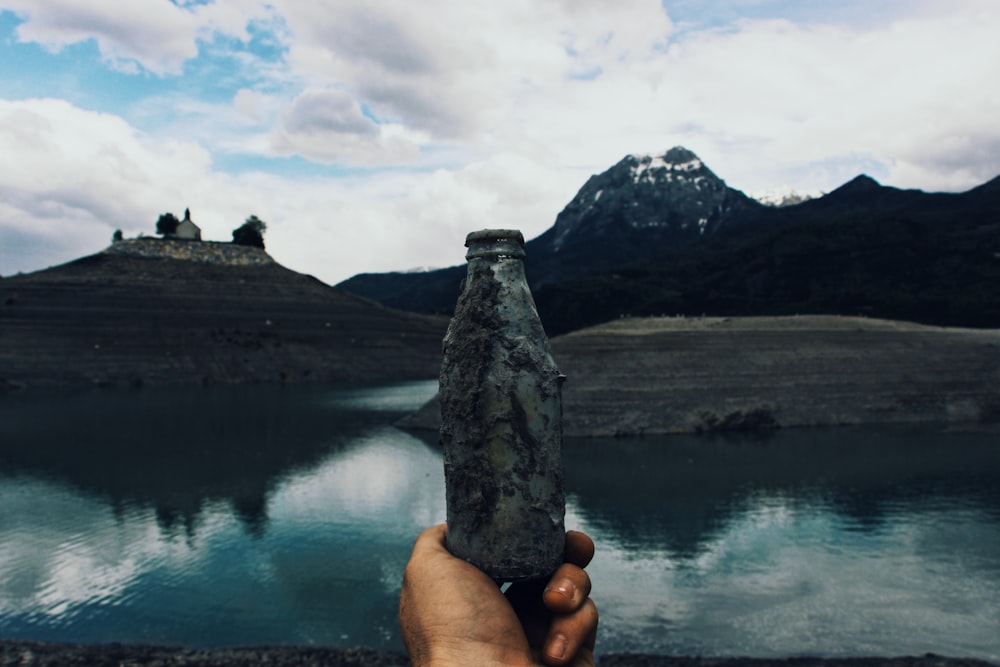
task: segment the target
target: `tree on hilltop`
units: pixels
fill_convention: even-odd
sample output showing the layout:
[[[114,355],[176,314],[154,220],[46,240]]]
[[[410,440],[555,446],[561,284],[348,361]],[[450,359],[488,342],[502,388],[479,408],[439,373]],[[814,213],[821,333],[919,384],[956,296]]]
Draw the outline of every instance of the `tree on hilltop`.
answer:
[[[156,233],[165,236],[167,236],[175,234],[180,221],[173,213],[168,212],[161,215],[159,217],[156,224]]]
[[[232,232],[234,244],[257,247],[264,249],[263,233],[266,231],[266,223],[258,218],[256,215],[251,215],[243,224]]]

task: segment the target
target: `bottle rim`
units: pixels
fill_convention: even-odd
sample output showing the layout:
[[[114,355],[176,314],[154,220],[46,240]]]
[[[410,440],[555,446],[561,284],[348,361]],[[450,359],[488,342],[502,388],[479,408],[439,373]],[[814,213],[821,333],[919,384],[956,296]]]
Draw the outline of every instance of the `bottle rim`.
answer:
[[[505,259],[523,259],[525,255],[523,234],[518,230],[504,229],[485,229],[468,234],[465,245],[468,249],[466,256],[467,260],[478,258],[487,258],[492,260]]]
[[[466,237],[465,247],[469,247],[473,244],[489,243],[496,242],[513,241],[523,246],[524,242],[523,234],[519,230],[513,229],[485,229],[477,231],[471,232]]]

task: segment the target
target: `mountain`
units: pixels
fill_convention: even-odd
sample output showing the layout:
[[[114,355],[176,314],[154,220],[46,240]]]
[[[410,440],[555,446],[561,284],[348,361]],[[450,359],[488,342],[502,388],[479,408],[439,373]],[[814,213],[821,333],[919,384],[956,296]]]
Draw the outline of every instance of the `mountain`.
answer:
[[[739,221],[741,216],[764,209],[763,205],[727,185],[692,152],[684,147],[674,147],[662,155],[629,155],[605,172],[592,176],[559,214],[552,228],[526,244],[526,272],[533,288],[567,281],[601,270],[652,257],[668,247],[681,247],[714,235]],[[360,274],[340,283],[338,287],[392,307],[427,313],[451,314],[465,271],[464,265],[417,274],[404,273]]]
[[[755,193],[751,195],[753,199],[766,206],[777,208],[796,205],[823,195],[820,193],[802,193],[794,190],[788,187],[782,187]]]
[[[652,256],[666,248],[677,248],[717,234],[731,225],[738,224],[740,217],[761,208],[760,204],[737,190],[730,188],[692,152],[682,147],[674,147],[661,156],[627,156],[606,172],[591,177],[557,217],[553,227],[529,243],[526,249],[532,259],[534,283],[537,287],[586,274],[603,267],[619,265]]]
[[[994,295],[1000,276],[1000,177],[964,193],[932,193],[884,186],[862,174],[828,194],[792,206],[768,207],[727,186],[690,151],[677,146],[661,156],[627,156],[608,171],[590,178],[545,233],[527,243],[526,273],[545,327],[551,336],[629,315],[788,315],[797,313],[863,315],[941,325],[1000,328],[1000,301]],[[453,309],[465,267],[459,266],[415,276],[372,274],[355,276],[339,286],[390,306],[446,315]]]
[[[98,385],[129,386],[191,383],[286,382],[365,382],[436,377],[440,363],[440,343],[447,323],[445,319],[394,311],[278,265],[261,250],[223,244],[139,239],[114,245],[106,251],[39,272],[0,279],[0,388]],[[175,249],[225,250],[226,256],[216,261],[177,260]],[[259,253],[251,264],[240,254]]]
[[[1000,188],[988,184],[965,193],[930,193],[885,187],[862,175],[824,197],[743,219],[728,232],[684,249],[668,249],[649,260],[593,273],[581,279],[543,287],[534,293],[539,312],[551,335],[630,315],[674,315],[773,316],[804,314],[858,315],[947,326],[1000,328],[1000,301],[996,297],[996,285],[1000,283]]]

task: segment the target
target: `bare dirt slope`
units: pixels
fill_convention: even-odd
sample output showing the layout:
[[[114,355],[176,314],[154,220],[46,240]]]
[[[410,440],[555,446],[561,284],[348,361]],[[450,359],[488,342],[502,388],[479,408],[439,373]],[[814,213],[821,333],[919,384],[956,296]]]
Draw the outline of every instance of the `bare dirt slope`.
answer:
[[[571,333],[551,340],[556,363],[569,378],[564,386],[564,428],[567,436],[643,435],[723,430],[887,422],[945,421],[976,422],[1000,420],[1000,331],[929,327],[903,322],[832,316],[744,318],[661,318],[625,319]],[[436,406],[429,405],[405,425],[417,428],[437,428]]]
[[[201,383],[337,381],[379,381],[436,377],[440,364],[440,342],[447,324],[445,319],[390,310],[273,263],[251,266],[202,263],[164,257],[144,257],[99,253],[49,270],[0,279],[0,388],[88,385],[144,385]]]
[[[1000,418],[1000,331],[935,328],[900,322],[843,317],[804,316],[772,318],[660,318],[624,320],[563,336],[553,342],[555,357],[569,378],[564,388],[567,433],[577,435],[669,433],[707,430],[933,420],[948,421],[978,421]]]

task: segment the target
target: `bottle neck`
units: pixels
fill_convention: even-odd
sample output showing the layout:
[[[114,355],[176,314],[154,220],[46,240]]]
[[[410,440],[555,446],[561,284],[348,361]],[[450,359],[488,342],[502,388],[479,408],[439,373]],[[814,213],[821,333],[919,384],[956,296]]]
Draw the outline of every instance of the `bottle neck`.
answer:
[[[483,259],[492,262],[509,259],[523,260],[525,256],[523,235],[518,230],[482,230],[468,234],[465,245],[468,249],[466,256],[466,260]]]

